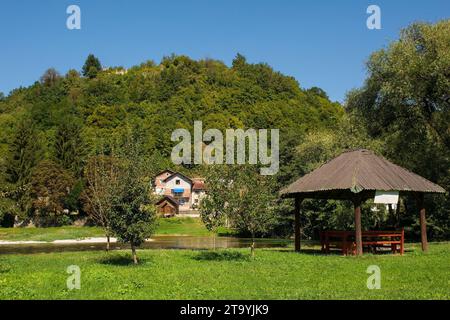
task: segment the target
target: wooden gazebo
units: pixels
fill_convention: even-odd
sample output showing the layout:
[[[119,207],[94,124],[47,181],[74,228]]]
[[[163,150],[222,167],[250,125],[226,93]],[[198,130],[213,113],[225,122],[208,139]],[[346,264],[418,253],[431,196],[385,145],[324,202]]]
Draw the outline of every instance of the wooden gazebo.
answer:
[[[375,196],[376,191],[398,191],[400,195],[407,193],[411,193],[416,197],[420,215],[422,250],[426,251],[428,247],[426,229],[426,221],[424,203],[424,193],[446,193],[443,188],[416,174],[396,165],[366,149],[345,152],[308,174],[302,177],[281,191],[282,198],[295,198],[295,250],[300,252],[300,214],[302,201],[306,198],[346,200],[352,201],[354,205],[356,254],[362,256],[361,203]]]

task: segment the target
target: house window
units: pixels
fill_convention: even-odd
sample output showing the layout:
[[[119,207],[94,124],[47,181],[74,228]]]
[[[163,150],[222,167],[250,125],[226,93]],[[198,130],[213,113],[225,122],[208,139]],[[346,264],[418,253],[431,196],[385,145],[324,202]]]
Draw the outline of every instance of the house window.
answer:
[[[177,184],[175,185],[180,185],[180,180],[178,179],[176,179],[175,183]]]

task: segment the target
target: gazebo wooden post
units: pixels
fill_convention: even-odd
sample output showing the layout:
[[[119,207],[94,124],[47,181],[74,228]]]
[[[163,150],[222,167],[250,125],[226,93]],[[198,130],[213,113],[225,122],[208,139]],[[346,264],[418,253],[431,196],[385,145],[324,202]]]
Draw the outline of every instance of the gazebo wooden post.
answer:
[[[301,204],[303,200],[303,199],[296,195],[295,200],[295,218],[294,229],[295,237],[295,252],[300,252],[301,246],[301,240],[300,242],[301,236],[301,227],[300,222]]]
[[[422,250],[424,251],[428,251],[427,231],[426,228],[426,212],[424,204],[424,193],[419,193],[417,196],[417,202],[419,210],[420,216],[421,237]]]
[[[361,200],[359,196],[355,196],[353,200],[355,217],[355,229],[356,249],[356,254],[359,256],[363,254],[362,241],[361,219]]]

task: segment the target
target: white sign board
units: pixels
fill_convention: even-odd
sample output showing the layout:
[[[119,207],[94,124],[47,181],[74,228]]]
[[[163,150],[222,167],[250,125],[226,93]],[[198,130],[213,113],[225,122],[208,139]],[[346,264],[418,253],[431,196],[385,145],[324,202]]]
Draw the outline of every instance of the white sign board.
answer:
[[[379,191],[377,190],[375,194],[374,203],[377,204],[397,204],[399,200],[399,192],[397,191]]]

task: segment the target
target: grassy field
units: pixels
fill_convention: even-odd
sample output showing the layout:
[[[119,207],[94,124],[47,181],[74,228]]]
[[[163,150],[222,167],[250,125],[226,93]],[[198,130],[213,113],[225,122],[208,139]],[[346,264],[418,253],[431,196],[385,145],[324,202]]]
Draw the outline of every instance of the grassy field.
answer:
[[[140,250],[141,265],[131,265],[128,251],[61,253],[24,255],[0,255],[0,299],[450,299],[450,243],[430,244],[430,253],[422,254],[418,245],[408,245],[405,256],[383,255],[366,255],[362,257],[345,257],[337,255],[321,255],[310,249],[298,255],[290,249],[258,249],[254,259],[249,258],[249,249],[234,249],[211,251],[173,250]],[[81,270],[81,290],[71,290],[66,289],[66,268],[70,265],[78,265]],[[381,270],[381,290],[369,290],[366,285],[368,275],[366,271],[369,265],[378,265]]]
[[[102,229],[97,227],[86,227],[64,226],[62,227],[36,228],[0,228],[0,240],[16,241],[20,241],[24,240],[29,241],[47,241],[73,239],[81,239],[89,237],[103,237],[104,233]],[[199,218],[176,218],[159,219],[159,225],[156,231],[156,235],[179,235],[202,236],[211,234],[203,225]]]

